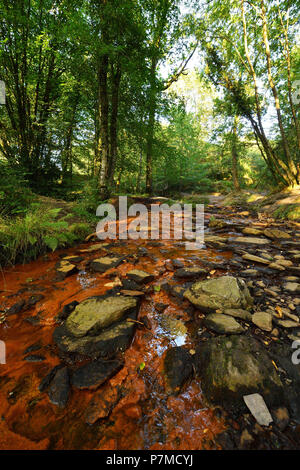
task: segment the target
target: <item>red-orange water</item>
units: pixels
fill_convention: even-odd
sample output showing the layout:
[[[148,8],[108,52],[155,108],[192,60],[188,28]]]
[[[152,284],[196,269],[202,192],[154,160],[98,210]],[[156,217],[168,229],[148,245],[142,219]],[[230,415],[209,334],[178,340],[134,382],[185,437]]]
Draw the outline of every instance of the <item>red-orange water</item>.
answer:
[[[79,251],[93,244],[83,244],[74,248],[54,253],[25,265],[4,269],[0,281],[0,310],[4,310],[22,299],[27,299],[32,295],[43,293],[44,298],[29,310],[8,317],[0,327],[0,339],[6,343],[6,365],[0,365],[0,449],[185,449],[217,448],[213,438],[224,429],[224,424],[204,402],[200,383],[195,379],[187,385],[178,397],[167,397],[164,391],[162,368],[164,353],[169,347],[183,344],[189,349],[194,347],[191,334],[200,319],[190,317],[187,311],[188,303],[171,297],[162,290],[150,294],[142,301],[139,316],[147,315],[152,329],[137,329],[133,342],[124,355],[125,367],[95,392],[72,390],[67,406],[63,410],[50,403],[47,394],[39,392],[38,387],[41,380],[59,361],[56,348],[52,342],[52,335],[56,325],[55,317],[63,306],[74,300],[81,301],[93,295],[99,295],[111,288],[112,273],[121,278],[131,269],[136,268],[155,274],[155,285],[173,276],[173,272],[165,269],[166,260],[176,258],[184,261],[185,265],[201,263],[201,257],[212,259],[221,255],[207,249],[191,253],[169,241],[164,241],[164,247],[150,247],[146,241],[130,240],[123,246],[116,245],[111,251],[124,254],[136,253],[139,246],[145,246],[156,260],[143,256],[135,266],[127,261],[117,268],[108,271],[104,274],[96,274],[85,270],[86,261],[101,256],[105,252],[84,253],[85,260],[78,265],[79,273],[69,277],[60,282],[55,282],[55,265],[62,255],[83,254]],[[161,315],[154,310],[155,302],[162,302],[168,305],[164,315],[187,323],[187,331],[171,332],[161,324]],[[24,362],[24,350],[35,342],[42,342],[42,349],[32,353],[45,355],[46,360],[39,363]],[[29,323],[25,318],[40,315],[40,323],[36,325]],[[111,404],[115,404],[109,416],[103,410]],[[199,255],[199,261],[189,260],[192,255]],[[169,249],[169,253],[161,253],[159,249]],[[222,257],[229,257],[229,253],[222,253]],[[145,366],[141,371],[142,362]]]

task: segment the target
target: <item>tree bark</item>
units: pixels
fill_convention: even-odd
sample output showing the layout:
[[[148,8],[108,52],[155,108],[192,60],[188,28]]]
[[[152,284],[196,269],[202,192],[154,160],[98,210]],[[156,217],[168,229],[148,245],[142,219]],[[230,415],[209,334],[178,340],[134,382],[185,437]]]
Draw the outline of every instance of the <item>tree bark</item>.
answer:
[[[100,124],[99,129],[100,151],[100,161],[99,184],[99,188],[100,196],[106,199],[109,195],[108,179],[109,163],[109,130],[108,126],[109,120],[109,113],[108,92],[107,85],[108,65],[109,61],[107,55],[103,55],[100,59],[99,65],[98,76],[99,105],[98,108],[98,117]]]
[[[147,194],[152,195],[153,190],[152,183],[152,168],[153,146],[154,128],[157,97],[156,96],[157,92],[156,85],[156,72],[157,60],[154,56],[151,61],[150,78],[150,84],[149,107],[148,126],[147,130],[146,153],[146,190]]]
[[[232,143],[231,147],[232,159],[232,171],[233,183],[235,191],[240,191],[240,184],[238,174],[238,151],[237,147],[238,139],[237,133],[238,121],[238,116],[234,116],[234,122],[232,132]]]
[[[291,157],[290,151],[286,136],[284,129],[282,120],[280,104],[279,97],[272,73],[271,55],[269,42],[268,35],[268,30],[267,23],[266,12],[263,0],[261,0],[261,13],[263,24],[262,32],[264,45],[265,45],[265,52],[267,65],[268,77],[269,84],[273,94],[276,110],[278,123],[280,131],[284,153],[287,165],[290,173],[291,180],[291,186],[298,182],[298,172],[296,167]]]
[[[113,186],[115,166],[117,154],[117,124],[119,101],[119,92],[121,77],[121,68],[118,63],[116,66],[116,72],[111,75],[113,75],[112,82],[112,92],[111,105],[110,128],[110,156],[108,172],[108,182],[111,188]]]

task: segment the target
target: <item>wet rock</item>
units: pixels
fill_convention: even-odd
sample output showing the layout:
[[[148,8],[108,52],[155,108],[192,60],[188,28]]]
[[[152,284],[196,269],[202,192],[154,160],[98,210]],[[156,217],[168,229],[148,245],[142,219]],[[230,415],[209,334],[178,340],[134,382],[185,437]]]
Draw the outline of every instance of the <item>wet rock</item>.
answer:
[[[111,255],[112,256],[107,256],[95,259],[90,264],[90,268],[95,272],[103,273],[108,270],[112,268],[116,268],[125,258],[124,256],[120,257],[121,256],[117,256]]]
[[[137,252],[139,256],[145,256],[149,255],[149,252],[147,248],[145,247],[139,247]],[[159,246],[163,245],[161,244],[161,242]]]
[[[248,408],[260,426],[269,426],[273,419],[268,409],[262,396],[257,393],[244,396],[243,398]]]
[[[258,229],[250,227],[247,227],[242,230],[242,231],[244,234],[249,235],[258,236],[262,234],[262,231]]]
[[[291,237],[288,233],[277,229],[272,229],[268,228],[263,231],[264,235],[269,238],[274,240],[279,239],[290,239]]]
[[[234,238],[230,238],[229,241],[231,243],[237,244],[256,245],[266,245],[270,243],[266,238],[246,237],[238,237]]]
[[[288,273],[292,274],[292,276],[287,276],[290,277],[295,277],[299,278],[300,276],[300,267],[298,266],[294,266],[294,265],[292,266],[288,266],[287,269]],[[298,282],[298,279],[297,280]]]
[[[100,419],[105,418],[109,415],[112,409],[118,401],[119,397],[119,392],[116,387],[110,387],[105,390],[96,392],[87,407],[85,414],[85,420],[87,424],[93,424]]]
[[[272,414],[274,421],[281,431],[282,431],[286,428],[289,423],[290,419],[289,413],[286,407],[280,407],[274,410],[273,410]]]
[[[62,261],[66,261],[72,264],[80,263],[80,262],[84,260],[84,257],[82,256],[70,255],[72,256],[66,256],[62,258]]]
[[[189,289],[185,291],[184,296],[187,299],[198,308],[206,312],[209,311],[222,310],[228,308],[247,309],[252,305],[253,300],[245,283],[242,279],[229,276],[223,276],[218,278],[194,283]]]
[[[299,328],[299,322],[297,322],[290,320],[280,320],[276,319],[276,323],[280,326],[286,328]]]
[[[272,316],[269,312],[255,312],[252,316],[252,322],[261,329],[265,331],[272,331]]]
[[[11,315],[14,315],[20,313],[21,311],[25,306],[25,300],[22,300],[16,303],[7,310],[6,314],[7,316]]]
[[[227,239],[224,237],[213,235],[211,235],[205,234],[204,239],[205,237],[205,244],[208,246],[210,246],[218,248],[222,248],[226,247],[226,245]]]
[[[250,312],[246,310],[240,309],[225,309],[222,313],[226,314],[224,315],[229,315],[233,317],[242,319],[248,321],[252,320],[252,316]]]
[[[220,219],[210,218],[209,223],[209,227],[212,229],[216,229],[218,230],[226,227],[227,225],[228,224],[224,221]]]
[[[123,279],[122,282],[122,287],[126,290],[141,290],[142,288],[138,283],[133,280],[129,279]]]
[[[285,259],[278,259],[277,261],[277,265],[278,264],[284,267],[289,267],[293,266],[293,265],[292,261]]]
[[[198,267],[191,267],[189,268],[183,268],[177,269],[174,275],[178,278],[181,279],[193,279],[198,277],[203,276],[208,274],[208,271],[202,268]]]
[[[73,264],[67,261],[61,261],[57,264],[56,269],[57,275],[57,279],[60,281],[64,280],[65,278],[72,275],[78,271],[77,267]]]
[[[72,354],[77,354],[93,358],[106,357],[113,357],[117,352],[126,350],[130,344],[135,330],[135,323],[130,323],[127,319],[104,330],[96,336],[91,336],[77,337],[70,335],[64,324],[56,328],[53,335],[53,339],[63,353]],[[130,314],[129,316],[136,318],[136,313],[134,314]]]
[[[178,394],[186,381],[192,376],[193,370],[191,356],[184,348],[180,347],[176,347],[169,349],[166,353],[164,361],[164,369],[166,388],[167,393]]]
[[[40,392],[44,392],[49,386],[53,379],[56,374],[57,371],[63,367],[61,364],[56,366],[41,380],[41,381],[39,385],[39,390]]]
[[[160,313],[163,313],[164,311],[168,306],[167,304],[161,303],[155,303],[155,305],[154,306],[156,311]]]
[[[279,271],[285,271],[285,267],[278,263],[275,262],[268,264],[268,268]]]
[[[291,292],[300,292],[300,284],[296,282],[288,282],[284,284],[283,288],[288,291]]]
[[[254,440],[253,436],[249,433],[247,429],[244,429],[241,434],[240,439],[239,448],[245,450],[250,448],[254,441]]]
[[[107,248],[109,244],[107,243],[96,243],[98,244],[94,244],[89,247],[85,249],[80,250],[80,252],[85,253],[93,252],[98,251],[102,249],[103,249]]]
[[[185,292],[186,292],[186,288],[182,286],[178,285],[174,285],[170,283],[166,282],[162,284],[161,283],[161,288],[170,295],[178,298],[181,300],[183,300]]]
[[[184,266],[184,265],[183,261],[182,261],[178,259],[174,259],[171,261],[174,268],[176,269],[183,268]]]
[[[142,296],[140,297],[145,296],[145,292],[143,291],[135,291],[122,289],[120,292],[122,294],[126,296],[130,296],[135,297],[140,296]]]
[[[29,323],[34,326],[39,325],[41,320],[41,317],[38,315],[34,315],[36,316],[33,316],[25,318],[25,321]]]
[[[24,360],[28,362],[41,362],[45,360],[45,357],[41,355],[37,355],[31,354],[33,355],[29,355],[25,357],[24,356]]]
[[[107,362],[103,361],[97,361],[91,362],[81,367],[75,371],[71,379],[71,383],[75,388],[82,389],[86,389],[95,390],[100,386],[107,380],[119,371],[123,366],[123,362],[119,360],[112,360]]]
[[[67,319],[69,315],[73,312],[77,305],[79,305],[79,301],[78,303],[76,300],[64,306],[62,310],[57,316],[57,320],[59,321],[63,321]]]
[[[248,269],[241,271],[240,275],[247,277],[257,277],[259,275],[259,271],[256,269]]]
[[[268,405],[276,404],[281,405],[283,397],[283,387],[272,361],[260,343],[252,337],[241,335],[232,335],[227,337],[220,337],[212,338],[200,345],[194,358],[196,370],[201,380],[201,385],[208,399],[214,403],[223,405],[236,410],[240,409],[244,409],[243,400],[243,396],[253,393],[261,393]]]
[[[88,334],[92,335],[96,335],[101,329],[106,328],[112,324],[122,319],[123,316],[131,310],[136,308],[137,304],[137,298],[118,295],[105,298],[101,297],[95,297],[89,298],[79,304],[66,320],[66,327],[73,336],[80,337]]]
[[[66,406],[68,400],[70,384],[69,386],[69,372],[67,367],[63,367],[58,370],[57,371],[54,376],[49,387],[48,394],[51,403],[62,408]]]
[[[30,297],[26,302],[26,308],[28,308],[28,309],[32,307],[37,303],[43,299],[44,299],[44,295],[40,294],[38,294]]]
[[[206,316],[204,320],[204,324],[207,328],[216,332],[220,334],[239,334],[244,332],[245,330],[232,316],[215,313],[213,313]]]
[[[261,257],[256,256],[249,253],[244,254],[242,257],[245,260],[257,263],[265,264],[268,265],[269,263],[269,261]]]
[[[42,348],[42,344],[41,342],[37,342],[35,343],[34,343],[27,348],[25,349],[24,354],[28,354],[35,351],[40,350]]]
[[[154,279],[154,276],[146,272],[141,270],[135,269],[136,270],[132,270],[127,273],[127,277],[132,280],[139,284],[142,284],[150,282]]]

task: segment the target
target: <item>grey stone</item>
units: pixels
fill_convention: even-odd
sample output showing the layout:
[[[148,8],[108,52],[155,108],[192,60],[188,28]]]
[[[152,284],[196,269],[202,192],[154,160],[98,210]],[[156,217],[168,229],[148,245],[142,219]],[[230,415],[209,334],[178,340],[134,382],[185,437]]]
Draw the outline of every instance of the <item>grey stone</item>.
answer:
[[[270,313],[266,312],[255,312],[252,316],[252,322],[261,329],[265,331],[272,331],[272,316]]]
[[[247,309],[252,305],[253,300],[245,283],[242,279],[229,276],[223,276],[218,278],[197,282],[192,285],[189,289],[185,291],[184,296],[186,298],[197,307],[206,312],[219,310],[223,310],[227,308]]]
[[[101,329],[106,328],[112,324],[122,319],[124,315],[137,306],[137,298],[132,297],[117,295],[106,298],[98,297],[89,298],[77,305],[75,309],[68,317],[66,321],[66,326],[72,335],[79,337],[89,334],[96,335]]]
[[[254,417],[258,423],[262,426],[269,426],[269,425],[273,420],[273,419],[267,407],[263,398],[260,394],[256,393],[255,394],[247,395],[243,397],[244,400],[247,406]]]
[[[239,334],[244,332],[245,330],[234,318],[228,315],[213,313],[206,316],[204,320],[204,323],[206,327],[220,334]]]

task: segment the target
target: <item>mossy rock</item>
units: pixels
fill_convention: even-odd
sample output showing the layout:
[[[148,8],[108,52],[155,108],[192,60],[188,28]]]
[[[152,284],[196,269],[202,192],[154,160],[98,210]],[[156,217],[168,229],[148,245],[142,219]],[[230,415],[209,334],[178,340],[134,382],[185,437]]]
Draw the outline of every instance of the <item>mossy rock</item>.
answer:
[[[185,291],[184,297],[197,307],[207,313],[228,308],[238,309],[236,308],[248,309],[252,306],[253,300],[245,283],[242,279],[236,278],[232,276],[223,276],[218,278],[203,281],[199,281],[193,284],[190,288]]]
[[[101,330],[122,319],[123,316],[131,310],[136,308],[137,304],[136,298],[132,297],[121,296],[115,295],[104,299],[100,297],[89,298],[79,304],[66,320],[66,326],[67,328],[73,336],[80,337],[89,334],[95,335]]]
[[[254,393],[260,393],[263,397],[268,405],[275,405],[283,403],[283,386],[279,376],[270,358],[258,341],[251,337],[235,335],[213,338],[200,345],[194,358],[196,372],[201,379],[201,385],[207,398],[210,402],[237,410],[244,407],[243,396]]]

